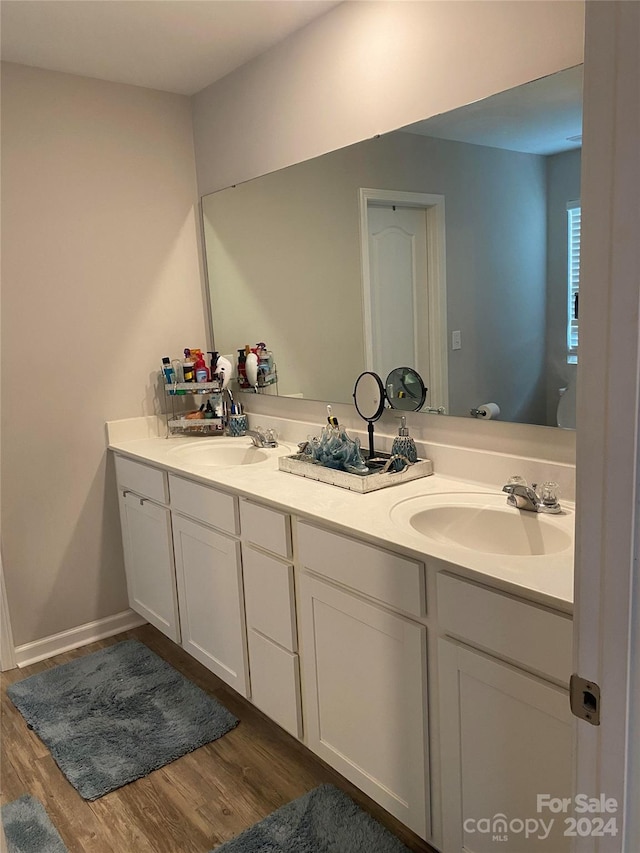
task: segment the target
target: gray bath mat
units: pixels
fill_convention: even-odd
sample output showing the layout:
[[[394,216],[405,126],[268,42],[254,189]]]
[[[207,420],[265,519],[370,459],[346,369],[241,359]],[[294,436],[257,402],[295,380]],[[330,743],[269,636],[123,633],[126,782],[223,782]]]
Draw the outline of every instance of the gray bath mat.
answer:
[[[222,844],[209,853],[409,853],[408,849],[384,827],[358,807],[347,795],[330,785],[322,785],[279,809],[236,837]]]
[[[2,807],[2,822],[7,843],[7,853],[68,853],[67,849],[41,803],[34,796],[26,795]]]
[[[222,736],[238,724],[238,718],[137,640],[122,642],[81,658],[30,677],[9,687],[6,692],[27,722],[49,749],[61,770],[84,799],[93,800],[138,778]]]

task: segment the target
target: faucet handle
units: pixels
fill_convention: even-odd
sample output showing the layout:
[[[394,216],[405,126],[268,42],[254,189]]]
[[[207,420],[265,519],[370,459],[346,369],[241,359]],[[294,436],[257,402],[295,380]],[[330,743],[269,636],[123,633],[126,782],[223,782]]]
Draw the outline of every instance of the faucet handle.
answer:
[[[539,512],[551,513],[558,514],[563,512],[562,508],[558,500],[558,484],[552,481],[548,481],[543,483],[540,489],[540,493],[538,509]]]
[[[509,486],[514,486],[518,485],[526,487],[527,486],[527,482],[525,478],[519,475],[513,475],[508,479],[507,484]]]
[[[540,488],[540,499],[543,505],[548,506],[554,506],[558,504],[558,495],[557,491],[559,487],[557,482],[550,481],[545,481]]]

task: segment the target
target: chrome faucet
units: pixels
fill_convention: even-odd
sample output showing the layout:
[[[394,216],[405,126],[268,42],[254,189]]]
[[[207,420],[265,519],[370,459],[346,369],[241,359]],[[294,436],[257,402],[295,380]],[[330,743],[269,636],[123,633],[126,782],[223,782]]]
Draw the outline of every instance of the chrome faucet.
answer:
[[[543,483],[538,494],[536,483],[529,487],[521,477],[513,477],[502,489],[507,495],[507,504],[521,510],[555,514],[562,512],[556,493],[557,484],[552,482]]]
[[[255,447],[268,448],[274,448],[278,446],[277,437],[275,431],[272,429],[267,429],[266,432],[261,428],[254,429],[247,429],[246,433],[251,439],[252,443]]]

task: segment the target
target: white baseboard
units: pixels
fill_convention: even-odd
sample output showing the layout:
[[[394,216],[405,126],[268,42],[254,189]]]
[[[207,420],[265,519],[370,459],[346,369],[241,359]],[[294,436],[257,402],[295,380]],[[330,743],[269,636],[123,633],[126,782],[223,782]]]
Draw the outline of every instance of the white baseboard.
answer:
[[[19,667],[24,667],[67,651],[71,650],[134,628],[146,623],[146,620],[132,610],[129,609],[115,615],[91,622],[63,632],[31,642],[15,648],[15,661]]]

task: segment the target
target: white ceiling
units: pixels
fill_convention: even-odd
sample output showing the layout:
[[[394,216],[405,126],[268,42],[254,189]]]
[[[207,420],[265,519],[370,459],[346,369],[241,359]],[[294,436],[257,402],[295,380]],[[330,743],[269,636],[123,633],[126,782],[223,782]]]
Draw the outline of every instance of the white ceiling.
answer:
[[[404,128],[403,131],[434,137],[535,154],[549,155],[581,146],[583,66],[577,66],[429,119]]]
[[[3,60],[59,71],[188,95],[192,95],[268,49],[336,5],[340,0],[3,0],[0,4],[1,26],[1,55]]]

